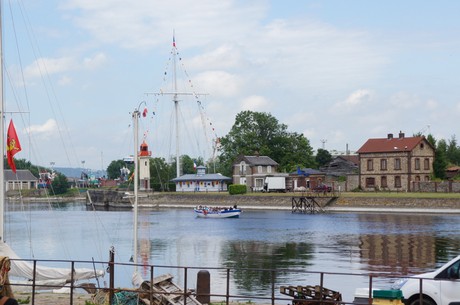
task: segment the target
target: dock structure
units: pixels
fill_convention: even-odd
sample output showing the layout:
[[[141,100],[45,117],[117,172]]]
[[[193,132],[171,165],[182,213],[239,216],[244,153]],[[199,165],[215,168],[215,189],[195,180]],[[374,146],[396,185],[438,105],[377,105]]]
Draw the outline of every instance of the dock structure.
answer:
[[[291,198],[292,208],[292,213],[314,214],[315,213],[323,213],[325,212],[324,208],[337,200],[338,196],[334,195],[330,196],[310,195],[305,195],[303,196],[297,196]]]

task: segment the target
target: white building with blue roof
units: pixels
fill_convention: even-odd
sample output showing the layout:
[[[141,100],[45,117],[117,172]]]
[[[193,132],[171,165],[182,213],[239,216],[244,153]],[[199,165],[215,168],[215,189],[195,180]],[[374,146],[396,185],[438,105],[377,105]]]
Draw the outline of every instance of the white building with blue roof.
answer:
[[[231,182],[231,178],[224,176],[219,173],[213,174],[206,174],[206,166],[197,166],[197,170],[196,174],[186,174],[171,180],[176,186],[176,192],[216,192],[227,191],[227,183]]]

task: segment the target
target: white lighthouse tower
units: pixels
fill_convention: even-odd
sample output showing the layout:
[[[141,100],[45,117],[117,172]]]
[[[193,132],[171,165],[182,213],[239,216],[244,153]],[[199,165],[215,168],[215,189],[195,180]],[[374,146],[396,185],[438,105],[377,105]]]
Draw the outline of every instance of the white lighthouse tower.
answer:
[[[151,155],[151,151],[148,150],[148,146],[144,140],[142,144],[140,145],[139,160],[139,177],[140,181],[139,190],[144,191],[148,191],[151,189],[150,186],[150,171],[149,160]]]

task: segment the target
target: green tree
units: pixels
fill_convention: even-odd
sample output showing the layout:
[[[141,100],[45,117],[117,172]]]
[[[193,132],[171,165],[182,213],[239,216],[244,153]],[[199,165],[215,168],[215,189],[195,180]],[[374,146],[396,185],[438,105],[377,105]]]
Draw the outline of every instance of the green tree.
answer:
[[[64,194],[68,191],[69,186],[68,181],[66,176],[60,173],[56,173],[56,175],[53,180],[51,184],[52,190],[55,195]]]
[[[253,155],[257,153],[268,156],[280,164],[280,171],[291,171],[296,163],[305,166],[310,166],[314,165],[313,152],[308,140],[302,134],[287,132],[287,125],[279,123],[277,119],[268,113],[248,111],[242,111],[236,116],[234,125],[228,134],[221,139],[221,161],[225,168],[224,175],[231,176],[232,164],[238,155]]]
[[[332,157],[329,151],[320,148],[320,149],[317,150],[317,154],[315,158],[315,160],[319,167],[323,166],[329,163],[332,159]]]
[[[107,173],[108,179],[115,179],[120,178],[121,174],[120,169],[127,166],[132,174],[133,170],[134,166],[131,164],[128,165],[125,161],[121,160],[115,160],[111,162],[107,168]],[[128,178],[130,177],[125,177]]]
[[[166,159],[157,157],[158,158],[151,158],[149,164],[150,164],[150,168],[151,184],[153,189],[163,191],[169,191],[169,185],[170,181],[173,177],[171,169],[173,167],[164,160]]]
[[[460,163],[460,150],[457,144],[457,141],[455,135],[453,135],[449,141],[446,151],[446,157],[449,163],[453,165],[459,165]]]
[[[446,140],[442,139],[438,141],[435,152],[435,158],[433,164],[433,169],[435,177],[442,179],[445,179],[445,171],[447,167],[448,163],[446,155],[447,147]]]
[[[180,157],[181,169],[182,174],[193,174],[197,171],[194,168],[194,164],[195,162],[196,166],[204,165],[204,162],[202,157],[192,158],[187,155],[183,155]],[[172,177],[175,178],[176,176],[176,161],[175,158],[171,165],[172,173]]]

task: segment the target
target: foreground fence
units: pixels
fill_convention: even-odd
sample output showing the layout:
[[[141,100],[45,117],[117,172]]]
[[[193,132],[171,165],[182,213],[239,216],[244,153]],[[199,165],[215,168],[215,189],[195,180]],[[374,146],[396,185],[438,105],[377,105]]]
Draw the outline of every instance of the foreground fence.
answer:
[[[229,268],[141,265],[114,262],[113,255],[108,262],[51,260],[28,260],[33,267],[34,276],[26,282],[16,282],[13,277],[10,284],[18,299],[23,303],[34,305],[73,304],[81,305],[107,304],[199,305],[208,303],[226,305],[233,303],[287,304],[301,305],[320,304],[349,304],[358,302],[354,299],[356,288],[364,292],[359,304],[372,304],[372,289],[389,289],[391,283],[400,276],[385,274],[334,273],[287,269],[235,269]],[[74,270],[83,266],[94,268],[96,275],[96,269],[103,267],[106,271],[104,278],[95,278],[84,283],[71,279],[63,290],[62,285],[42,284],[35,276],[35,271],[40,263]],[[142,284],[134,287],[130,285],[131,275],[136,269],[143,274]],[[420,289],[422,289],[422,282],[429,279],[420,279]],[[50,293],[59,290],[62,294]],[[11,259],[12,264],[17,260]]]

